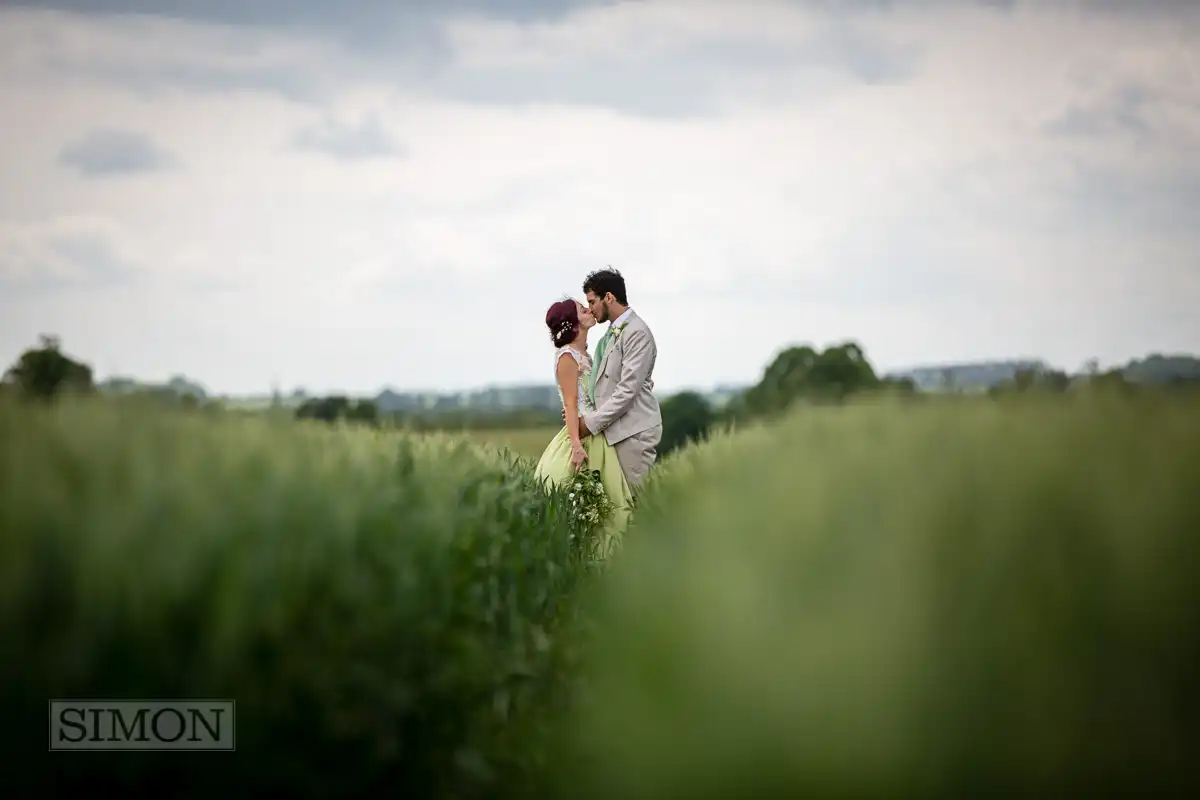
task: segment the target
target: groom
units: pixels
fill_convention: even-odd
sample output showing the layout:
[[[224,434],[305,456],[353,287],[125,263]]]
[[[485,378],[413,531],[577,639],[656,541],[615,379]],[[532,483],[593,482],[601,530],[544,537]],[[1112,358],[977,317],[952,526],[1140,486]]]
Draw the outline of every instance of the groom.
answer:
[[[656,458],[656,449],[662,437],[662,421],[658,401],[651,392],[653,371],[657,354],[656,343],[648,326],[628,305],[624,280],[618,271],[605,269],[591,273],[583,284],[586,300],[597,322],[610,322],[609,328],[599,342],[594,356],[590,392],[595,411],[584,414],[579,423],[580,437],[603,433],[607,441],[614,446],[622,469],[632,488],[639,489]]]

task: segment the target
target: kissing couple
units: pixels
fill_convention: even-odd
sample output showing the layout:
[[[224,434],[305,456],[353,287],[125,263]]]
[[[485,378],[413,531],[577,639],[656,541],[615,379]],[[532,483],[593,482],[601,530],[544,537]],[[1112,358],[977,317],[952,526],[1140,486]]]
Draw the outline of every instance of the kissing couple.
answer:
[[[628,520],[633,504],[633,493],[640,488],[655,459],[663,429],[659,403],[652,393],[652,376],[657,354],[656,343],[648,325],[629,307],[624,280],[619,271],[608,269],[590,273],[582,284],[586,303],[567,298],[550,306],[545,319],[555,349],[554,360],[556,382],[563,405],[564,427],[557,433],[543,453],[534,471],[538,478],[557,486],[569,481],[581,466],[599,472],[605,492],[615,508],[607,529],[610,538],[618,536]],[[589,330],[602,321],[610,324],[596,347],[595,358],[588,354]]]

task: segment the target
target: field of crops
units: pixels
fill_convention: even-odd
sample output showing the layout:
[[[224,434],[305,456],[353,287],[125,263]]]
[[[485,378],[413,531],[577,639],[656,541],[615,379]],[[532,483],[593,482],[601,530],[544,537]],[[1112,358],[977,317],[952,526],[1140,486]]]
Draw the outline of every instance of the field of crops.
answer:
[[[557,428],[531,428],[529,429],[464,431],[461,435],[465,439],[488,447],[506,449],[518,456],[536,461],[548,445],[557,432]]]
[[[877,403],[808,410],[682,451],[659,468],[641,501],[624,550],[603,574],[586,569],[563,497],[535,486],[528,465],[473,442],[257,419],[219,419],[74,402],[50,410],[0,406],[0,630],[6,785],[34,790],[148,789],[195,797],[236,785],[238,793],[322,796],[686,798],[743,796],[968,797],[999,788],[1078,793],[1131,789],[1143,797],[1193,781],[1189,757],[1200,744],[1200,415],[1195,404],[1168,398]],[[236,698],[236,753],[48,753],[46,710],[49,698]]]

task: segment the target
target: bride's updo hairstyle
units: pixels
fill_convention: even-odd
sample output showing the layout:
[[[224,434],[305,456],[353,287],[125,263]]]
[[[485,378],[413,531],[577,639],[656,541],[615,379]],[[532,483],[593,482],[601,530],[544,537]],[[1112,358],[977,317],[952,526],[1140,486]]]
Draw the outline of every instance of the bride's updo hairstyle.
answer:
[[[578,308],[576,302],[571,299],[565,299],[551,305],[546,315],[545,321],[550,333],[551,339],[555,347],[561,347],[573,341],[578,334],[579,326]]]

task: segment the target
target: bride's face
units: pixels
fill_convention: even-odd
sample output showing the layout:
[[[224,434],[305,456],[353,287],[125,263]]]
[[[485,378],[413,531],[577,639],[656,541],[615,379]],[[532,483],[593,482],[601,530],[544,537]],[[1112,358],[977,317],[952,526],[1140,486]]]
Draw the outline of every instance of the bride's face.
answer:
[[[584,331],[589,329],[597,324],[595,317],[587,306],[577,301],[577,309],[581,327]]]

